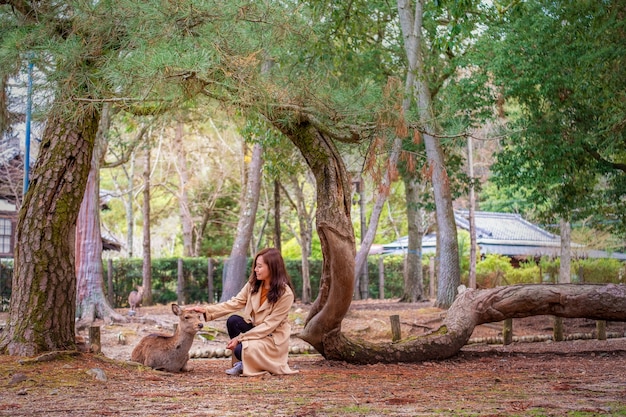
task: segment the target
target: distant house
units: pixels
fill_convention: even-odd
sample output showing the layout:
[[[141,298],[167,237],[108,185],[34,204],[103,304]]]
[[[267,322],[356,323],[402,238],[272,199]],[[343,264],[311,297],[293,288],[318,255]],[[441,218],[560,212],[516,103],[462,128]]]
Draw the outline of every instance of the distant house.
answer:
[[[16,193],[21,193],[23,189],[23,160],[18,149],[14,147],[12,148],[4,148],[0,155],[0,258],[14,258],[15,234],[18,215],[16,201],[17,198]],[[102,236],[103,250],[121,251],[121,244],[111,236]],[[107,193],[101,192],[100,204],[102,210],[106,210],[109,197]]]
[[[23,186],[22,178],[23,176],[23,162],[19,150],[2,148],[4,149],[0,155],[0,258],[12,258],[15,241],[15,231],[17,222],[16,193],[21,193]]]
[[[17,217],[15,204],[9,201],[8,199],[0,197],[0,258],[13,258],[13,249],[14,245],[16,221]]]
[[[475,212],[475,220],[477,244],[481,255],[490,254],[499,254],[518,260],[544,257],[560,257],[560,236],[551,233],[525,220],[518,214],[486,212]],[[572,256],[579,258],[615,258],[621,260],[626,260],[626,254],[620,253],[610,253],[603,251],[587,249],[583,244],[571,243]],[[382,254],[405,253],[407,246],[408,238],[404,237],[390,243],[382,245]],[[459,210],[454,212],[457,228],[469,231],[469,212],[465,210]],[[424,254],[436,252],[436,234],[424,235],[422,242],[422,250]]]

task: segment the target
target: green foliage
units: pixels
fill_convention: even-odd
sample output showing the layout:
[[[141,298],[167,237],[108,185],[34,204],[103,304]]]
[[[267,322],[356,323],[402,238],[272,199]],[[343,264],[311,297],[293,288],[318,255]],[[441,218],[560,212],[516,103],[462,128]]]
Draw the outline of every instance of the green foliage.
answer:
[[[142,285],[142,259],[131,259],[121,258],[113,261],[112,275],[111,273],[113,288],[113,307],[117,307],[128,306],[128,294],[138,286]],[[103,273],[105,277],[109,276],[108,266],[105,262]]]
[[[159,258],[152,260],[152,294],[154,303],[166,304],[177,300],[178,264],[178,258]],[[127,259],[121,258],[113,261],[113,271],[114,307],[128,307],[127,296],[138,285],[142,285],[142,269],[143,263],[142,259]],[[200,302],[206,302],[208,298],[208,279],[207,275],[208,269],[208,258],[184,258],[183,263],[183,274],[185,286],[184,297],[185,303]],[[223,265],[223,260],[213,259],[213,277],[214,299],[218,300],[222,290],[221,280]],[[107,276],[106,265],[104,276]]]
[[[558,260],[542,259],[539,265],[532,261],[522,262],[519,268],[512,268],[509,258],[499,255],[489,254],[477,264],[477,284],[479,288],[490,288],[500,285],[509,285],[540,282],[549,283],[558,281]],[[585,259],[572,261],[572,282],[580,282],[580,274],[582,270],[584,283],[604,283],[624,284],[625,267],[620,261],[613,259]],[[142,283],[142,259],[113,259],[113,307],[128,307],[127,299],[129,292]],[[159,258],[153,260],[152,270],[153,298],[155,303],[166,304],[177,300],[178,258]],[[208,258],[183,258],[183,273],[185,285],[184,297],[186,304],[208,302],[207,284]],[[404,292],[404,257],[400,255],[383,256],[383,263],[385,282],[385,298],[401,298]],[[379,269],[377,257],[368,257],[369,298],[379,299]],[[286,268],[293,281],[296,292],[296,298],[300,298],[302,293],[301,262],[299,258],[285,258]],[[0,271],[0,292],[7,305],[1,305],[7,309],[11,291],[12,264],[3,262]],[[213,298],[216,302],[221,297],[223,263],[225,258],[213,258]],[[313,300],[318,295],[322,264],[322,259],[310,259],[310,277]],[[424,285],[424,294],[428,295],[429,279],[428,257],[424,256],[422,261]],[[104,277],[108,274],[106,262],[104,268]],[[248,259],[248,271],[252,260]]]
[[[506,284],[506,276],[513,268],[508,257],[497,254],[487,254],[476,266],[476,280],[478,288],[493,288],[493,287]]]
[[[302,292],[301,259],[286,259],[285,264],[287,271],[291,278],[296,292],[295,296],[297,299],[301,298]],[[309,269],[311,289],[312,299],[317,297],[319,290],[319,286],[322,267],[322,260],[309,260]]]
[[[401,298],[404,293],[404,257],[400,255],[383,256],[384,280],[385,278],[384,293],[385,298]],[[377,257],[368,257],[368,268],[369,294],[370,298],[376,299],[380,299],[379,282],[379,269]],[[424,288],[428,288],[428,269],[426,266],[424,277]]]
[[[214,207],[210,210],[210,219],[207,223],[203,236],[199,253],[211,257],[228,255],[234,242],[233,225],[236,226],[239,206],[239,202],[235,197],[234,190],[237,189],[234,184],[230,184],[234,189],[216,198]],[[194,195],[194,199],[201,202],[203,195],[211,195],[217,191],[206,189],[200,189],[198,193]],[[201,208],[197,207],[195,212],[201,213]]]
[[[539,265],[542,277],[542,283],[557,283],[559,278],[560,258],[555,259],[546,257],[542,257],[539,262]]]
[[[0,311],[8,311],[10,303],[10,299],[12,286],[13,264],[13,260],[2,259],[0,262]]]
[[[608,283],[619,284],[624,284],[626,280],[624,276],[625,268],[623,263],[616,259],[581,259],[572,262],[572,282],[578,282],[604,284]]]
[[[458,248],[459,254],[459,260],[460,264],[461,274],[467,274],[469,270],[471,241],[470,235],[468,231],[461,229],[457,233]]]
[[[539,266],[533,261],[526,262],[522,262],[519,268],[514,268],[509,271],[506,275],[506,280],[509,285],[521,284],[525,284],[540,283],[542,278]]]
[[[178,264],[178,258],[159,258],[152,261],[152,286],[153,302],[160,304],[166,304],[177,300]],[[113,269],[114,307],[128,307],[127,297],[130,291],[134,290],[136,286],[142,284],[142,259],[115,259],[113,263]],[[184,299],[187,304],[199,302],[208,302],[208,283],[207,276],[208,258],[183,258]],[[384,258],[385,282],[385,298],[398,298],[402,296],[404,283],[403,272],[403,256],[388,256]],[[299,258],[290,259],[285,258],[286,269],[292,279],[296,292],[296,298],[300,298],[302,291],[301,262]],[[379,298],[379,283],[378,260],[374,258],[369,258],[368,263],[370,298]],[[213,275],[214,301],[220,300],[222,287],[221,280],[225,258],[213,258]],[[317,298],[322,270],[322,258],[310,260],[310,275],[312,295],[313,299]],[[428,269],[425,265],[425,287],[428,287]],[[248,258],[248,270],[250,270],[252,260]],[[105,277],[109,273],[105,264]]]
[[[536,211],[545,211],[546,208],[538,210],[536,205],[531,203],[531,196],[532,192],[523,186],[514,184],[500,184],[496,185],[494,182],[490,181],[483,186],[480,195],[479,193],[481,210],[490,212],[513,213],[519,214],[526,219],[534,219]]]
[[[492,288],[499,285],[505,285],[542,283],[546,284],[558,282],[559,276],[560,259],[553,259],[544,257],[537,263],[532,260],[520,263],[519,268],[514,268],[510,263],[510,259],[501,255],[490,254],[477,264],[477,287],[482,288]],[[571,266],[571,283],[623,284],[625,271],[623,263],[616,259],[602,259],[583,259],[573,260]]]
[[[349,3],[330,1],[308,1],[310,21],[315,22],[313,29],[318,37],[327,41],[312,43],[311,48],[314,59],[330,68],[342,69],[332,72],[338,81],[352,85],[360,79],[369,78],[381,84],[387,83],[387,75],[397,73],[394,69],[398,64],[394,58],[401,55],[399,34],[390,23],[396,15],[395,5],[382,1],[357,0]]]
[[[624,3],[619,1],[593,2],[556,2],[534,0],[515,3],[499,21],[494,21],[479,42],[480,59],[473,61],[489,75],[499,95],[519,106],[519,112],[509,116],[511,133],[503,143],[503,149],[493,167],[495,183],[503,187],[511,185],[524,189],[528,203],[536,206],[545,221],[552,221],[557,218],[591,219],[599,226],[626,229],[624,204],[626,192],[625,169],[619,162],[626,150],[626,131],[622,122],[626,113],[623,97],[626,90],[625,64],[626,48],[624,33]]]
[[[281,250],[283,256],[285,260],[290,259],[300,259],[302,251],[300,246],[297,241],[295,237],[284,243],[283,242]],[[321,261],[322,259],[321,243],[318,234],[314,232],[312,238],[310,259]]]

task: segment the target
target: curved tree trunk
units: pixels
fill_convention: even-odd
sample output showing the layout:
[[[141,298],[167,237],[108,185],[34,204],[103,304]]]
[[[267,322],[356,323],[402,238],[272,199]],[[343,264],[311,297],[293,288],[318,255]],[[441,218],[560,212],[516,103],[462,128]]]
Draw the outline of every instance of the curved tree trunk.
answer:
[[[376,344],[363,341],[350,340],[337,329],[327,334],[323,339],[324,350],[323,354],[326,359],[346,361],[357,364],[410,362],[445,359],[456,355],[469,339],[475,327],[481,324],[501,321],[508,318],[519,318],[540,315],[550,315],[569,318],[585,318],[599,320],[626,321],[626,285],[582,285],[564,284],[548,285],[538,284],[536,285],[515,285],[486,290],[467,290],[459,295],[448,311],[443,324],[436,330],[426,335],[397,343],[384,343]]]
[[[0,351],[13,355],[28,356],[47,351],[73,349],[75,344],[76,277],[74,255],[75,226],[90,169],[93,148],[100,115],[92,106],[85,106],[70,120],[64,120],[59,115],[52,115],[47,122],[31,182],[19,215],[15,253],[15,263],[9,319],[0,344]]]
[[[309,343],[319,352],[323,354],[325,350],[323,339],[328,332],[339,330],[343,318],[349,309],[354,288],[355,244],[354,233],[350,216],[351,202],[351,192],[350,181],[343,161],[334,144],[330,138],[310,124],[301,124],[290,130],[282,125],[283,131],[300,150],[316,178],[317,194],[317,205],[316,226],[321,242],[323,257],[322,272],[318,297],[313,304],[303,330],[298,336]]]

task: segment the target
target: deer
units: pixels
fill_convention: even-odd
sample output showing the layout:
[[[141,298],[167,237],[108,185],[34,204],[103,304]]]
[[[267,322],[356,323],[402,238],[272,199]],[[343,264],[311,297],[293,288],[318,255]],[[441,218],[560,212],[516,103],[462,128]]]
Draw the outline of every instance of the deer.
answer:
[[[142,300],[144,291],[144,287],[142,286],[136,286],[137,290],[135,290],[131,291],[128,297],[128,301],[130,306],[129,316],[130,314],[131,316],[135,314],[135,309],[138,309],[140,307]]]
[[[189,352],[195,336],[197,332],[203,328],[202,319],[203,315],[190,309],[183,309],[176,304],[172,304],[172,312],[179,317],[179,322],[173,335],[155,334],[151,334],[143,337],[131,353],[131,360],[160,371],[173,372],[188,372],[187,364],[189,357]]]

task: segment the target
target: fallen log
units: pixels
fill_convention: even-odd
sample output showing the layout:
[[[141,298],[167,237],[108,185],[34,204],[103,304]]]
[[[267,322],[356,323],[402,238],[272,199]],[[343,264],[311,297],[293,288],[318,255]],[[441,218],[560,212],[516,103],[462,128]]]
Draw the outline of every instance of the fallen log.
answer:
[[[584,318],[597,320],[626,321],[626,285],[564,284],[522,284],[483,290],[466,290],[457,296],[440,327],[426,334],[396,342],[374,343],[362,340],[350,339],[337,328],[329,332],[323,338],[324,350],[323,354],[326,359],[344,361],[357,364],[416,362],[445,359],[456,355],[469,340],[475,327],[482,324],[502,321],[509,318],[519,318],[540,315],[549,315],[568,318]]]

